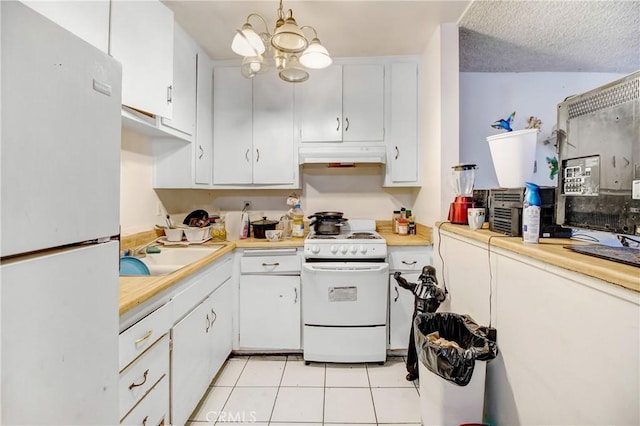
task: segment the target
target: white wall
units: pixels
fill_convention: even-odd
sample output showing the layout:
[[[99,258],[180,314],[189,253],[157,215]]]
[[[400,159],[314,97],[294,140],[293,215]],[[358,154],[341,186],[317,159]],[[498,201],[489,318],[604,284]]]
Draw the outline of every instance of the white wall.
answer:
[[[458,71],[459,67],[458,52],[458,29],[455,23],[440,25],[431,38],[423,54],[421,63],[422,107],[420,120],[422,140],[422,165],[423,175],[422,186],[416,201],[416,217],[419,222],[433,227],[437,221],[446,220],[450,203],[453,199],[453,193],[449,181],[450,167],[459,163],[458,123],[459,95]]]
[[[121,184],[120,199],[120,216],[121,234],[124,235],[151,230],[158,221],[164,214],[164,210],[158,197],[152,188],[153,164],[153,158],[151,152],[151,143],[148,137],[123,127],[121,143],[121,163],[120,180]],[[162,215],[157,215],[160,208]]]
[[[542,141],[550,136],[557,120],[556,113],[558,103],[563,101],[566,97],[592,89],[621,77],[621,74],[601,73],[553,73],[537,72],[535,73],[460,73],[460,106],[459,110],[460,148],[460,162],[477,164],[479,168],[476,173],[476,188],[481,189],[497,188],[498,185],[486,137],[505,132],[489,127],[492,123],[501,118],[507,118],[512,111],[517,111],[512,128],[516,130],[525,129],[527,117],[534,115],[543,121],[542,130],[538,135],[538,147],[536,156],[537,168],[533,181],[543,186],[557,186],[557,179],[549,180],[549,169],[545,158],[555,156],[555,148],[550,144],[544,145]]]

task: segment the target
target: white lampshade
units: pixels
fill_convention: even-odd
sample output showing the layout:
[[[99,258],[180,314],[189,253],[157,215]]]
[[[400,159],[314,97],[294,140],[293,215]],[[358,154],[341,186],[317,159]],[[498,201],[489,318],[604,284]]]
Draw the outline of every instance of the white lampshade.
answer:
[[[311,69],[322,69],[332,65],[332,60],[327,50],[320,42],[318,38],[314,38],[311,42],[309,46],[300,57],[300,63],[304,66]]]
[[[246,23],[242,28],[242,30],[236,30],[237,32],[232,42],[232,50],[237,54],[243,56],[255,56],[264,53],[265,49],[265,46],[259,35],[255,32],[250,24]]]
[[[293,18],[294,17],[289,17],[282,26],[278,27],[271,39],[271,44],[278,49],[288,53],[298,53],[303,51],[307,48],[308,44],[307,40]]]
[[[280,78],[286,82],[297,83],[306,81],[310,77],[307,71],[303,69],[295,55],[292,55],[289,60],[286,67],[282,70],[279,73]]]
[[[264,71],[266,64],[261,54],[257,56],[245,57],[242,62],[241,69],[241,73],[244,77],[249,78],[253,78],[257,74]]]

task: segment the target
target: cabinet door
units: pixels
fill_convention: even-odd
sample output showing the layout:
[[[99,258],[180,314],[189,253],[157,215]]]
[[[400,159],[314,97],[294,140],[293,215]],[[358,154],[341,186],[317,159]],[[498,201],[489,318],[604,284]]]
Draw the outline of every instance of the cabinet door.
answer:
[[[343,141],[382,141],[384,137],[384,65],[343,65],[343,88],[342,92],[343,100]]]
[[[245,275],[240,277],[240,313],[239,317],[240,337],[240,348],[255,349],[300,349],[300,276],[281,276]]]
[[[174,24],[174,34],[173,87],[171,92],[173,108],[172,117],[170,118],[163,117],[161,121],[163,125],[170,127],[187,135],[192,135],[195,133],[196,111],[196,73],[197,55],[196,48],[193,41],[179,25]]]
[[[190,313],[173,327],[172,332],[173,345],[171,363],[171,424],[185,424],[189,416],[201,398],[210,382],[211,378],[208,374],[210,367],[211,343],[213,336],[211,332],[212,309],[210,297],[202,302]]]
[[[312,72],[308,81],[295,86],[296,108],[296,113],[298,117],[302,142],[341,141],[343,125],[342,118],[342,66],[334,65],[326,69]]]
[[[253,151],[254,155],[253,170],[253,184],[293,184],[295,170],[294,157],[293,123],[294,105],[294,88],[292,84],[282,81],[275,72],[259,76],[253,80]]]
[[[122,104],[140,110],[163,117],[172,118],[171,88],[173,84],[173,12],[158,1],[137,1],[115,0],[111,2],[110,41],[109,54],[122,63],[123,72],[122,83]]]
[[[213,184],[251,184],[253,159],[252,140],[253,134],[252,127],[252,81],[243,77],[238,67],[223,67],[214,69],[213,84],[214,95],[213,104],[214,116],[213,139]]]
[[[232,287],[231,280],[227,280],[224,284],[215,291],[211,297],[210,311],[212,316],[212,324],[210,332],[213,336],[212,349],[209,365],[209,376],[211,379],[215,376],[222,366],[231,352],[233,340],[232,311],[233,292]]]
[[[108,52],[109,30],[109,0],[94,0],[89,2],[75,1],[30,1],[23,1],[30,7],[46,17],[104,52]]]
[[[414,309],[414,296],[412,292],[399,286],[391,274],[390,278],[389,311],[389,349],[402,349],[406,350],[408,347],[412,317]],[[410,282],[418,282],[418,277],[421,273],[403,273],[403,277]]]
[[[418,106],[417,97],[418,88],[417,79],[417,63],[398,63],[390,65],[390,95],[389,128],[386,136],[387,150],[388,185],[418,183],[418,162],[417,123]]]
[[[210,185],[212,177],[213,130],[213,64],[206,54],[200,53],[197,58],[197,100],[196,141],[194,153],[195,181],[195,185]]]

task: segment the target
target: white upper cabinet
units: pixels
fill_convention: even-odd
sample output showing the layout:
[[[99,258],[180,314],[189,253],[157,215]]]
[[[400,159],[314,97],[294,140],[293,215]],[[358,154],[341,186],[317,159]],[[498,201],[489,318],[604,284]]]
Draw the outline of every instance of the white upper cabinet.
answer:
[[[295,162],[293,130],[294,102],[294,89],[293,84],[282,81],[275,72],[259,76],[253,80],[253,149],[254,153],[253,172],[253,183],[266,185],[293,184],[294,178],[294,170],[298,168]]]
[[[122,91],[122,104],[157,116],[172,118],[172,111],[174,24],[172,11],[158,1],[137,1],[111,0],[111,11],[110,54],[122,63],[123,70]]]
[[[373,64],[375,65],[343,65],[343,141],[382,141],[384,137],[384,65]]]
[[[297,167],[294,139],[294,128],[293,85],[280,80],[276,73],[269,73],[250,79],[243,78],[238,67],[221,67],[214,70],[214,90],[213,185],[256,186],[284,187],[293,188],[297,183]]]
[[[197,91],[196,144],[194,152],[195,180],[196,186],[205,185],[210,185],[212,180],[213,150],[213,64],[206,54],[200,53],[197,57]]]
[[[252,123],[252,81],[242,76],[238,67],[221,67],[214,70],[213,86],[214,96],[213,100],[214,118],[214,149],[213,184],[252,184],[252,177],[253,152],[252,147],[253,128]]]
[[[384,64],[373,64],[357,65],[336,65],[313,73],[307,81],[296,86],[296,107],[300,128],[300,138],[301,142],[383,141],[384,137]]]
[[[109,0],[79,1],[29,1],[24,1],[24,3],[36,11],[104,52],[108,52],[109,34]]]
[[[196,82],[197,52],[195,44],[182,28],[175,23],[174,30],[173,90],[172,88],[172,95],[173,113],[172,118],[163,117],[161,121],[162,125],[170,127],[187,135],[194,135],[196,124]]]
[[[388,118],[388,131],[386,135],[387,156],[385,186],[412,186],[420,184],[418,138],[418,63],[394,63],[389,66],[390,71],[389,82],[390,89]]]

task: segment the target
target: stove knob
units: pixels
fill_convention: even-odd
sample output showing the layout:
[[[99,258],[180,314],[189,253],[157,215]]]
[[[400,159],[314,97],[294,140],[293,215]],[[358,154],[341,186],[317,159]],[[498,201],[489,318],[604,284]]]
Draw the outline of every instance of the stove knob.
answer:
[[[348,250],[348,247],[346,246],[342,246],[340,247],[340,251],[342,254],[346,254]]]
[[[338,247],[334,245],[331,245],[330,248],[331,253],[336,254],[338,251]]]
[[[350,245],[349,251],[353,254],[357,253],[357,247],[352,245],[351,247]]]
[[[367,247],[363,245],[360,245],[359,250],[362,254],[366,254],[367,250]]]
[[[313,245],[311,248],[312,253],[314,254],[318,254],[320,251],[320,246],[318,245]]]

